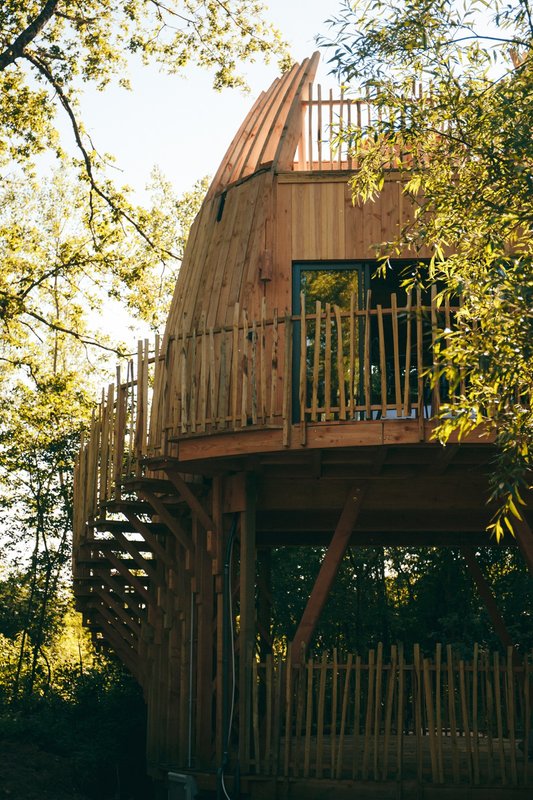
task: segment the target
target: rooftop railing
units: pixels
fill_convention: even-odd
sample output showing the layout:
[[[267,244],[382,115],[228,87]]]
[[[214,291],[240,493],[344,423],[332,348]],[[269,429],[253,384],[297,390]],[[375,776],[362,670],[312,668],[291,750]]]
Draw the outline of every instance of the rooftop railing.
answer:
[[[364,130],[381,117],[383,111],[369,98],[355,98],[345,94],[342,89],[335,97],[333,89],[323,90],[320,84],[310,83],[307,92],[307,99],[302,100],[301,131],[293,166],[294,171],[354,170],[359,167],[358,161],[350,147],[350,137],[341,135],[352,130]],[[412,91],[413,98],[420,98],[422,90],[421,85],[413,84]],[[395,148],[390,146],[390,165],[392,169],[395,165]]]

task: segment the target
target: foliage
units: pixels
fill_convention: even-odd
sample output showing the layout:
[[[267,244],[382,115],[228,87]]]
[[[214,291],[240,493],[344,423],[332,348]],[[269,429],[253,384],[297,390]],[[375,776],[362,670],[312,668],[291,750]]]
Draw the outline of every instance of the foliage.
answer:
[[[324,608],[312,644],[313,652],[330,652],[335,646],[341,652],[357,652],[362,654],[381,641],[386,648],[399,641],[409,649],[417,642],[426,653],[431,653],[438,642],[451,644],[460,652],[470,653],[475,642],[485,649],[497,650],[500,646],[483,603],[479,597],[459,552],[450,548],[386,548],[358,547],[349,549],[343,560],[330,595]],[[533,607],[527,570],[517,548],[486,547],[479,550],[475,556],[495,596],[511,637],[524,652],[533,646],[531,622]],[[323,556],[321,548],[295,548],[275,549],[272,563],[273,633],[275,645],[292,639],[303,612]]]
[[[0,7],[0,168],[18,176],[17,165],[31,175],[36,155],[48,149],[63,159],[65,155],[56,123],[57,110],[61,111],[72,130],[72,139],[78,154],[78,168],[87,189],[90,208],[103,202],[113,215],[115,224],[122,220],[153,248],[159,246],[145,227],[143,217],[129,203],[127,197],[106,178],[107,157],[99,154],[84,128],[79,111],[79,98],[85,83],[102,90],[114,79],[128,89],[127,62],[136,56],[146,63],[152,62],[171,73],[183,72],[192,63],[214,71],[214,88],[245,85],[239,70],[242,63],[259,57],[267,61],[275,54],[288,66],[287,50],[277,31],[265,21],[263,4],[257,0],[170,0],[164,4],[156,0],[132,0],[118,4],[108,0],[48,0],[26,3],[8,0]]]
[[[117,351],[110,343],[110,331],[102,331],[102,305],[109,315],[116,314],[117,303],[111,304],[105,298],[113,298],[137,317],[157,328],[161,325],[167,310],[189,228],[205,192],[206,179],[202,179],[180,199],[173,196],[169,185],[158,171],[153,174],[151,206],[133,210],[155,247],[120,224],[104,202],[96,197],[91,208],[87,208],[85,188],[65,168],[40,183],[12,179],[4,183],[0,197],[0,241],[3,257],[0,273],[0,358],[15,367],[24,366],[28,374],[38,381],[40,364],[47,363],[52,372],[65,369],[74,352],[82,355],[84,349],[68,339],[75,339],[83,346],[96,344]]]
[[[109,331],[108,319],[128,312],[157,331],[166,317],[188,230],[207,186],[205,179],[179,200],[159,173],[153,174],[153,204],[147,208],[135,207],[126,188],[119,190],[106,177],[106,160],[98,154],[80,119],[78,102],[85,83],[104,89],[112,79],[127,87],[126,68],[131,57],[154,63],[171,72],[181,72],[194,62],[213,71],[215,88],[244,85],[239,70],[242,62],[286,54],[278,33],[264,21],[262,4],[254,0],[217,0],[213,2],[134,0],[119,5],[105,0],[48,0],[26,3],[8,0],[0,7],[0,222],[0,362],[0,485],[1,563],[11,565],[0,577],[0,598],[5,601],[0,614],[0,696],[9,710],[0,717],[0,732],[23,738],[71,757],[84,789],[92,788],[94,797],[104,797],[103,787],[93,780],[103,764],[111,775],[126,754],[142,765],[142,751],[132,745],[131,737],[142,725],[142,702],[136,689],[114,665],[83,654],[82,635],[64,641],[69,599],[62,579],[69,557],[72,520],[72,463],[81,431],[91,414],[93,388],[110,354],[124,353],[123,334]],[[78,154],[75,177],[64,168],[51,179],[38,183],[33,175],[37,155],[51,149],[67,164],[56,125],[57,112],[66,116]],[[134,796],[147,797],[139,783]]]
[[[52,757],[68,758],[73,784],[87,796],[96,798],[115,797],[121,788],[125,796],[144,798],[150,795],[144,774],[144,744],[145,712],[139,687],[115,661],[94,652],[78,617],[72,611],[63,615],[61,636],[57,631],[47,653],[54,672],[49,680],[42,678],[33,694],[22,697],[15,706],[6,704],[10,690],[10,676],[1,670],[6,663],[5,648],[16,650],[16,642],[0,634],[4,657],[0,663],[0,697],[4,698],[3,709],[0,713],[0,740],[18,742],[25,747],[33,745]]]
[[[436,435],[445,443],[455,431],[463,436],[481,424],[485,433],[495,436],[498,453],[493,475],[492,496],[500,507],[491,527],[498,540],[520,515],[521,493],[526,485],[533,442],[533,418],[530,401],[533,382],[532,337],[533,261],[532,208],[533,120],[533,23],[529,0],[507,3],[470,0],[461,6],[450,0],[413,0],[400,4],[388,0],[345,2],[339,16],[332,21],[331,63],[344,81],[369,96],[377,113],[366,128],[339,133],[350,140],[362,167],[352,182],[355,195],[365,200],[374,197],[382,187],[385,170],[393,167],[403,172],[406,193],[417,207],[413,219],[402,229],[395,241],[383,244],[384,258],[429,247],[433,254],[425,280],[443,287],[438,299],[462,297],[454,331],[441,331],[440,347],[445,378],[453,391],[449,404],[442,408],[442,419]],[[413,82],[422,82],[420,97],[413,89]]]
[[[0,619],[0,740],[35,746],[52,756],[69,759],[74,784],[87,795],[99,799],[114,796],[117,781],[137,780],[141,798],[148,796],[144,782],[144,706],[139,688],[116,661],[94,651],[88,631],[82,627],[80,616],[72,610],[69,590],[61,583],[48,604],[44,622],[41,618],[40,607],[34,602],[34,613],[28,618],[28,601],[33,590],[30,577],[25,571],[12,569],[1,574],[0,597],[3,603]],[[40,657],[36,666],[32,655],[38,642]],[[40,570],[38,577],[42,588],[45,572]],[[20,649],[24,637],[27,645]]]
[[[0,359],[5,365],[0,377],[0,521],[6,561],[17,569],[9,575],[5,618],[12,621],[1,632],[15,642],[19,652],[15,661],[10,657],[12,703],[40,691],[41,681],[50,682],[54,659],[48,649],[62,623],[65,607],[62,586],[64,572],[69,560],[72,523],[72,470],[82,428],[88,424],[94,404],[94,386],[109,366],[109,356],[125,350],[105,318],[116,315],[122,306],[139,319],[157,329],[166,315],[178,264],[160,256],[163,249],[182,255],[188,228],[205,191],[205,180],[199,182],[181,201],[174,197],[163,177],[155,172],[153,207],[141,210],[143,223],[161,245],[158,251],[117,223],[101,200],[87,210],[83,188],[64,169],[40,186],[8,182],[0,198],[0,236],[4,257],[0,271]]]
[[[160,246],[158,251],[119,223],[107,205],[96,198],[89,210],[83,187],[64,169],[42,184],[6,182],[0,200],[0,237],[4,257],[0,271],[0,359],[4,364],[0,377],[0,542],[0,661],[0,734],[69,758],[78,786],[98,799],[107,796],[105,787],[114,786],[121,763],[132,759],[123,776],[136,775],[139,797],[147,797],[142,784],[143,744],[143,705],[138,690],[111,661],[97,659],[69,608],[70,593],[66,585],[72,525],[72,468],[82,428],[88,423],[94,404],[94,388],[118,352],[124,352],[121,330],[112,329],[108,320],[126,309],[140,322],[157,330],[167,313],[179,260],[165,257],[164,249],[181,258],[189,225],[205,192],[205,179],[179,201],[159,173],[153,175],[153,204],[137,213]]]
[[[82,83],[91,83],[101,90],[113,79],[128,87],[126,72],[128,58],[137,53],[145,63],[154,62],[172,74],[181,72],[192,63],[214,71],[214,87],[219,88],[245,84],[238,68],[243,62],[285,55],[286,49],[278,33],[264,19],[264,7],[256,0],[217,0],[213,2],[197,2],[193,0],[172,0],[164,4],[155,0],[133,0],[119,4],[105,0],[93,0],[81,3],[76,0],[47,0],[43,2],[22,3],[18,0],[6,0],[0,11],[0,163],[9,159],[24,159],[50,146],[58,147],[58,136],[54,126],[55,105],[59,102],[69,116],[79,142],[87,141],[86,155],[93,164],[97,158],[76,117],[76,101]]]
[[[150,207],[137,211],[139,221],[144,231],[148,233],[151,242],[157,243],[156,250],[142,238],[132,236],[124,237],[123,257],[125,270],[134,268],[136,280],[129,282],[126,293],[118,284],[113,287],[110,294],[137,317],[149,324],[152,330],[161,331],[166,321],[178,273],[190,228],[199,209],[209,185],[208,176],[197,180],[193,187],[178,198],[174,195],[171,185],[158,169],[153,169],[151,184],[147,187],[150,192]],[[164,252],[173,254],[174,258],[167,257]]]

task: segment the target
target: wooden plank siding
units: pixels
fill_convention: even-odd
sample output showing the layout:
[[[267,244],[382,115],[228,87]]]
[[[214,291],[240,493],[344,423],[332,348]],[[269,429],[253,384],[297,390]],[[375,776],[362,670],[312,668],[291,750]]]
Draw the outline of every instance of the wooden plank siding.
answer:
[[[223,202],[219,195],[205,203],[195,223],[180,272],[167,324],[163,345],[180,330],[190,331],[205,314],[207,328],[230,324],[235,303],[247,309],[250,318],[259,316],[263,298],[270,309],[291,310],[292,264],[299,261],[368,261],[376,258],[379,244],[397,236],[401,210],[398,199],[401,188],[400,176],[394,173],[386,180],[382,193],[374,202],[361,206],[353,203],[346,176],[331,175],[330,179],[317,182],[307,175],[304,181],[296,172],[277,175],[267,171],[255,175],[244,182],[228,189]],[[272,257],[271,277],[262,280],[260,270],[265,251]],[[416,257],[429,257],[428,253],[419,253]],[[406,251],[400,257],[410,257]]]

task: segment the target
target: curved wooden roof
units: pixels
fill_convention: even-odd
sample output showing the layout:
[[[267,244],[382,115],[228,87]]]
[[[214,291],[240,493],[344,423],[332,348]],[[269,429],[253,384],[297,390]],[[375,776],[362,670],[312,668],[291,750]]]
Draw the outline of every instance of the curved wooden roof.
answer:
[[[223,191],[230,185],[267,166],[271,167],[275,172],[290,169],[300,133],[301,117],[301,101],[307,99],[309,83],[314,80],[320,56],[316,51],[311,57],[294,66],[280,78],[276,79],[267,91],[261,93],[250,110],[230,145],[214,178],[207,195],[208,198]]]
[[[213,328],[231,322],[235,303],[258,313],[261,287],[260,270],[265,251],[271,254],[275,235],[274,176],[279,172],[291,170],[302,129],[302,102],[309,96],[309,85],[314,80],[320,54],[316,53],[274,81],[270,88],[259,96],[246,117],[225,155],[191,229],[168,318],[165,339],[203,324]]]

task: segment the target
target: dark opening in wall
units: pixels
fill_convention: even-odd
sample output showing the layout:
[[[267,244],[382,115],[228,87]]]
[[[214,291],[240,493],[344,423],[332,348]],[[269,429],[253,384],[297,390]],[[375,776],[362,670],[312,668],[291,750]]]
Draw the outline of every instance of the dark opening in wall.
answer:
[[[221,194],[220,198],[219,205],[217,213],[216,222],[220,222],[222,218],[226,199],[227,192],[225,191]]]

